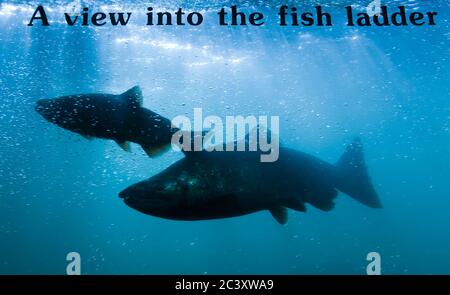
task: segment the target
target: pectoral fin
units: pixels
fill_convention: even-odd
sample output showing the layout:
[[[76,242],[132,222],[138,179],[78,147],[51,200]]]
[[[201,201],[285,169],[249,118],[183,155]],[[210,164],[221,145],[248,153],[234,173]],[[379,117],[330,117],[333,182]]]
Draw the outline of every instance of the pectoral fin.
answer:
[[[150,147],[142,146],[142,147],[145,152],[148,156],[153,158],[156,157],[157,157],[163,154],[169,150],[171,146],[170,144],[160,144],[162,145],[148,146]]]
[[[269,209],[269,210],[272,215],[276,220],[279,224],[284,225],[287,223],[288,219],[288,213],[286,208],[281,206],[276,206]]]
[[[124,142],[118,141],[115,142],[125,151],[130,152],[131,152],[131,150],[130,143],[127,141],[122,141]]]

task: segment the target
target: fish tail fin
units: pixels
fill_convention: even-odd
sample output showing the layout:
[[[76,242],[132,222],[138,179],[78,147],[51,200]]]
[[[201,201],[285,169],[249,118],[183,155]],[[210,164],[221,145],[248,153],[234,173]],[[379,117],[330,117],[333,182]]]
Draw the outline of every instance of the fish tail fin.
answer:
[[[348,145],[345,151],[336,164],[340,180],[338,182],[338,189],[347,194],[354,199],[367,206],[373,208],[381,208],[382,206],[381,202],[373,186],[365,163],[362,144],[360,138],[356,137],[352,143]]]

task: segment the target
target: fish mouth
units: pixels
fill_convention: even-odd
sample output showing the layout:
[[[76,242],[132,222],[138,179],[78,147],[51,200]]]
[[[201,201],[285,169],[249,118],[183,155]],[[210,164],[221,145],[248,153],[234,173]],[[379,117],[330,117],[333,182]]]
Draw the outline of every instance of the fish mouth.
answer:
[[[43,115],[48,108],[47,106],[48,104],[48,100],[44,99],[41,99],[37,101],[34,108],[35,108],[35,111]]]
[[[56,123],[56,114],[53,108],[53,103],[52,99],[41,99],[36,102],[34,107],[35,111],[41,115],[42,117],[51,122]]]
[[[134,193],[129,191],[129,189],[125,189],[119,193],[119,198],[123,199],[125,201],[130,201],[141,202],[145,201],[145,198],[139,197],[141,196],[136,196]]]
[[[171,204],[170,199],[166,199],[165,196],[161,197],[155,197],[155,195],[150,195],[149,197],[145,197],[139,194],[132,190],[126,189],[119,193],[119,198],[123,200],[125,204],[129,206],[138,210],[141,208],[150,207],[154,208],[158,208],[167,206]]]
[[[151,184],[144,182],[139,182],[128,187],[124,189],[118,194],[121,199],[128,200],[133,199],[137,201],[153,201],[159,197],[156,197],[164,191],[164,186],[159,183],[151,183]]]
[[[119,193],[119,198],[124,199],[122,200],[127,200],[132,198],[128,193],[127,195],[126,190],[124,190]]]

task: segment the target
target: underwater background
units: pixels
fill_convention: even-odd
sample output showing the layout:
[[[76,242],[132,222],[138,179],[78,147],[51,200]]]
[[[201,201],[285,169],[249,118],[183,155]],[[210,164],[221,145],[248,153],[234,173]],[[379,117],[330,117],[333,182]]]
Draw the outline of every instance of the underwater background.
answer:
[[[361,10],[370,2],[357,0],[321,1],[325,9],[333,15],[333,27],[279,27],[275,15],[282,4],[296,5],[299,10],[311,10],[318,1],[245,1],[238,4],[244,11],[262,10],[269,19],[264,27],[219,27],[215,15],[221,7],[235,4],[230,1],[94,1],[82,1],[80,5],[104,12],[134,11],[128,26],[70,27],[63,24],[66,1],[0,1],[0,274],[65,274],[67,253],[73,251],[81,253],[81,274],[365,274],[368,252],[380,252],[382,274],[450,274],[450,12],[449,1],[381,0],[390,8],[402,4],[409,10],[438,11],[437,26],[352,28],[344,26],[344,7],[353,4]],[[36,100],[69,94],[95,92],[120,93],[137,84],[141,86],[144,96],[144,106],[168,118],[180,115],[192,116],[194,107],[202,107],[205,115],[280,115],[280,138],[283,145],[310,153],[333,164],[354,136],[361,136],[370,175],[383,203],[383,209],[370,209],[341,193],[332,212],[324,212],[308,206],[308,213],[290,211],[288,225],[280,226],[267,211],[234,218],[194,222],[166,220],[142,214],[126,206],[118,196],[118,192],[161,171],[183,156],[173,151],[151,160],[138,145],[132,145],[132,153],[123,152],[113,141],[97,140],[90,141],[46,122],[33,110]],[[203,12],[205,19],[201,27],[144,26],[147,6],[174,12],[178,7]],[[50,27],[26,26],[38,3],[45,6],[51,23]]]

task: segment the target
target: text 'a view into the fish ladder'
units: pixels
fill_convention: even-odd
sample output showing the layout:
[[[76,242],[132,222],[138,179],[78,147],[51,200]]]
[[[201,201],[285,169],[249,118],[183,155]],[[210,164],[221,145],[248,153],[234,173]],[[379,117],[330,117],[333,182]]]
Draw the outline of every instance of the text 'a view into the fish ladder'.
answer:
[[[294,6],[283,5],[279,7],[276,15],[267,16],[261,11],[249,11],[234,6],[223,8],[214,13],[218,26],[264,26],[269,19],[276,18],[280,27],[290,26],[294,27],[301,26],[308,27],[313,26],[326,27],[335,25],[333,14],[320,5],[310,9],[302,10]],[[378,27],[395,26],[433,26],[437,24],[438,13],[434,11],[425,11],[409,10],[404,6],[389,7],[384,5],[362,11],[347,5],[342,11],[346,18],[345,26],[369,27],[373,26]],[[88,7],[83,7],[78,12],[65,12],[61,15],[68,26],[103,26],[109,24],[113,26],[126,26],[132,19],[133,12],[109,12],[93,11]],[[198,26],[204,23],[205,14],[197,11],[189,11],[179,8],[174,11],[158,11],[152,7],[147,7],[145,11],[145,20],[142,24],[148,26]],[[44,6],[38,6],[28,22],[28,26],[38,25],[49,26],[50,21]]]

